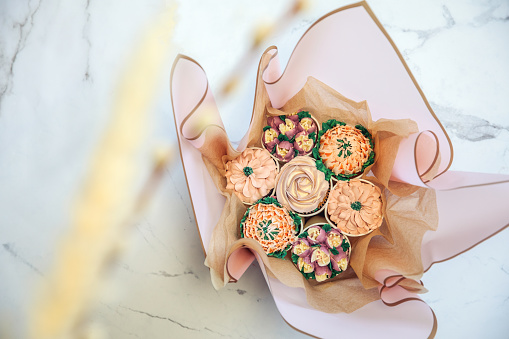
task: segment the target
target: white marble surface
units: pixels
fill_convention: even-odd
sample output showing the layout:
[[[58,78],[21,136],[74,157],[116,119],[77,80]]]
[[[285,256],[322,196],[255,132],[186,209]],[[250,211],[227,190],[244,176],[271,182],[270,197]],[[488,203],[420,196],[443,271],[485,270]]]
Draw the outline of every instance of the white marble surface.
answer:
[[[69,2],[49,0],[0,1],[0,337],[22,338],[26,336],[27,319],[40,280],[44,280],[52,263],[60,236],[68,228],[72,203],[79,191],[93,150],[108,120],[112,93],[125,59],[148,23],[173,2],[161,0],[131,2],[86,0]],[[112,338],[217,338],[306,337],[289,328],[279,316],[259,270],[253,266],[238,283],[215,292],[206,269],[181,165],[177,162],[170,166],[150,209],[129,235],[127,250],[106,284],[91,318]],[[444,124],[456,148],[453,169],[509,174],[509,2],[502,0],[480,1],[411,1],[382,0],[370,2],[370,6],[396,43],[439,118]],[[436,312],[439,326],[437,338],[507,338],[509,334],[509,250],[509,229],[449,262],[435,265],[422,279],[430,292],[423,297]],[[211,86],[215,92],[244,53],[253,28],[262,21],[271,22],[286,9],[291,1],[218,1],[178,0],[178,18],[172,57],[161,72],[164,76],[153,110],[153,130],[147,141],[149,148],[160,142],[176,142],[168,88],[169,71],[176,53],[187,54],[200,62],[207,72]],[[298,39],[311,23],[322,15],[349,2],[312,0],[308,10],[266,41],[258,54],[267,46],[277,44],[284,65]],[[233,98],[221,103],[226,125],[233,139],[240,139],[247,122],[235,120],[238,111],[251,111],[257,55],[250,62],[243,84]]]

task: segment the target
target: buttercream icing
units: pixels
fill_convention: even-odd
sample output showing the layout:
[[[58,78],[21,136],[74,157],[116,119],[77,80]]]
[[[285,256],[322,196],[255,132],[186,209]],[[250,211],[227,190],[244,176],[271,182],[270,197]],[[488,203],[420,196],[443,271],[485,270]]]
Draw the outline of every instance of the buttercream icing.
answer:
[[[292,260],[299,270],[308,279],[316,279],[316,281],[321,282],[334,277],[347,269],[349,259],[351,250],[349,239],[338,230],[333,228],[328,224],[324,224],[323,226],[317,225],[310,227],[297,238],[292,245]]]
[[[263,133],[262,137],[262,141],[266,149],[270,152],[272,152],[274,148],[280,141],[278,138],[278,131],[275,129],[269,126],[269,128],[266,128]]]
[[[291,160],[295,157],[295,151],[293,145],[293,144],[288,141],[282,141],[276,145],[274,154],[276,158],[284,162],[287,162]]]
[[[354,127],[346,125],[338,125],[326,131],[321,137],[320,140],[319,154],[325,166],[337,175],[348,175],[358,173],[363,170],[363,165],[367,162],[372,150],[369,139],[358,129]]]
[[[295,239],[296,229],[295,221],[284,207],[280,207],[272,204],[257,203],[249,208],[241,224],[241,231],[243,237],[254,239],[260,244],[267,255],[274,255],[283,252],[283,257]],[[305,252],[306,248],[300,248]]]
[[[276,195],[279,202],[284,206],[298,213],[308,213],[317,209],[324,201],[327,195],[329,188],[329,182],[325,180],[325,174],[316,169],[315,163],[313,159],[309,157],[297,157],[286,164],[278,175],[276,181]]]
[[[330,192],[327,210],[330,219],[342,232],[352,235],[364,235],[379,227],[382,223],[382,203],[381,192],[378,187],[357,179],[354,179],[347,182],[342,181],[338,182],[332,191]]]
[[[299,155],[307,155],[312,152],[317,140],[316,132],[318,131],[317,123],[306,110],[291,114],[278,116],[272,116],[267,118],[268,125],[263,128],[262,140],[262,145],[278,160],[282,162],[287,162]]]
[[[271,192],[275,185],[275,180],[277,173],[277,166],[275,162],[271,157],[269,151],[262,149],[252,149],[248,148],[241,153],[237,158],[226,163],[225,167],[227,184],[226,188],[234,191],[241,201],[248,203],[253,203]]]
[[[299,155],[306,155],[310,153],[315,144],[314,140],[312,139],[306,131],[303,131],[296,134],[294,144],[295,149],[299,152]]]

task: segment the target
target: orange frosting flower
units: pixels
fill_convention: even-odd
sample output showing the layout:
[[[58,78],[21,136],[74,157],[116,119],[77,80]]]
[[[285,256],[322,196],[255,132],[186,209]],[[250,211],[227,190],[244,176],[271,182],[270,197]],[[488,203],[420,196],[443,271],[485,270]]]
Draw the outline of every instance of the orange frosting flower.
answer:
[[[294,221],[284,207],[279,207],[273,204],[267,204],[259,203],[249,208],[249,213],[242,227],[244,237],[253,239],[262,245],[265,253],[269,254],[284,250],[295,240],[295,236],[296,230]]]
[[[319,153],[325,166],[337,175],[354,174],[362,171],[362,167],[369,157],[371,152],[371,147],[368,139],[364,136],[360,130],[351,126],[346,125],[344,126],[337,126],[324,133],[320,140],[320,144]]]
[[[226,163],[225,167],[226,169],[227,189],[232,189],[242,202],[252,203],[269,194],[275,185],[275,178],[277,174],[277,167],[275,162],[271,157],[269,151],[262,149],[250,149],[248,148],[237,158]]]
[[[344,182],[340,181],[330,193],[327,211],[330,218],[342,232],[352,235],[364,235],[377,228],[382,224],[382,202],[380,189],[376,186],[355,179],[348,182]]]

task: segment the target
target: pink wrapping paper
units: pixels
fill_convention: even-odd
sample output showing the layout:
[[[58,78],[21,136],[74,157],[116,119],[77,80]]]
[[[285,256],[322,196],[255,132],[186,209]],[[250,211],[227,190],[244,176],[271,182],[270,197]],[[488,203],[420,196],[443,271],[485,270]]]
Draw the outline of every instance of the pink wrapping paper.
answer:
[[[446,260],[470,248],[508,226],[509,220],[501,195],[509,190],[509,176],[446,171],[452,162],[452,146],[444,129],[436,117],[396,47],[365,2],[361,2],[336,10],[319,19],[304,35],[298,43],[284,71],[280,71],[276,47],[268,49],[262,58],[271,58],[263,74],[263,82],[273,107],[280,107],[301,89],[308,76],[313,76],[353,100],[368,102],[373,118],[404,119],[410,118],[418,123],[420,132],[409,136],[400,146],[392,174],[391,180],[436,189],[440,220],[437,232],[427,232],[424,237],[421,252],[423,265],[426,270],[434,263]],[[380,284],[381,300],[373,302],[350,314],[326,314],[312,309],[307,303],[302,289],[288,287],[266,274],[264,264],[259,264],[280,312],[289,324],[299,330],[318,337],[336,337],[337,331],[334,322],[348,322],[349,326],[342,326],[342,335],[352,335],[386,337],[432,337],[436,331],[436,321],[433,311],[414,293],[418,282],[384,270],[377,273],[376,279]],[[180,55],[175,62],[170,84],[172,100],[182,159],[198,227],[205,252],[225,201],[224,197],[217,191],[197,149],[202,146],[207,132],[202,117],[211,128],[224,130],[204,72],[196,61]],[[239,278],[254,258],[250,251],[241,248],[228,262],[230,274],[234,280]],[[248,142],[244,139],[239,148],[240,151]]]

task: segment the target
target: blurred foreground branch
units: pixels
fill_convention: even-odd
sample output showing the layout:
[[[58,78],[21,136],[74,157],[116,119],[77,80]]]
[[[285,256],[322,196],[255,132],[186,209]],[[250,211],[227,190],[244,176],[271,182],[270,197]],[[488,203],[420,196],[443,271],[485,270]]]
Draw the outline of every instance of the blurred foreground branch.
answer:
[[[55,256],[55,262],[40,296],[32,310],[31,319],[31,337],[44,339],[55,338],[77,338],[83,321],[87,318],[91,302],[97,291],[104,270],[118,246],[120,237],[125,229],[126,221],[131,221],[133,213],[140,213],[150,198],[168,160],[169,155],[161,155],[155,160],[153,173],[139,195],[133,194],[135,181],[139,168],[139,155],[149,127],[149,113],[160,78],[162,69],[168,60],[170,39],[173,33],[175,8],[161,16],[161,20],[152,26],[143,40],[127,63],[126,71],[118,86],[113,104],[111,120],[103,138],[94,154],[84,187],[76,202],[70,228]]]

